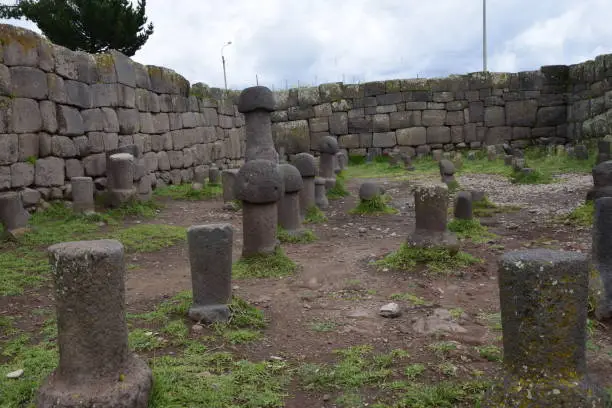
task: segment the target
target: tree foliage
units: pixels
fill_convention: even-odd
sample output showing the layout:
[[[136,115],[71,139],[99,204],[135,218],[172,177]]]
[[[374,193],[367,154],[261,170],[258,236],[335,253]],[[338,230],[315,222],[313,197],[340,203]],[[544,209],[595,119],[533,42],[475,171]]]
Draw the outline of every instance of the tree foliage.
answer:
[[[135,7],[130,0],[20,0],[14,5],[0,5],[0,18],[25,18],[34,22],[50,41],[74,50],[78,50],[94,53],[104,52],[110,49],[118,50],[128,56],[133,56],[146,42],[154,30],[152,22],[147,25],[147,18],[145,14],[146,0],[139,0]]]

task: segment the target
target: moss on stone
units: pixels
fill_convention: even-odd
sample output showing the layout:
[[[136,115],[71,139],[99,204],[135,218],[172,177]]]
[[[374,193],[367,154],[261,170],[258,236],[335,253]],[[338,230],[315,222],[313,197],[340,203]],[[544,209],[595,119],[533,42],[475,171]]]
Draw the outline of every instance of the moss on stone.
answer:
[[[22,46],[25,51],[30,50],[38,47],[38,44],[41,39],[41,37],[29,30],[14,26],[10,25],[0,25],[0,38],[3,45],[9,45],[10,43],[17,42]]]

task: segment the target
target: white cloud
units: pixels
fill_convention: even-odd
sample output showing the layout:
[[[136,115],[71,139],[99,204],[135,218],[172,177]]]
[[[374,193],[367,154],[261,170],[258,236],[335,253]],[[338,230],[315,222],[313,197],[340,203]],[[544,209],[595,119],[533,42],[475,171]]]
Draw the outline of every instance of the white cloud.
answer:
[[[171,2],[166,0],[148,0],[147,15],[155,25],[155,33],[133,59],[140,62],[172,68],[193,82],[201,81],[214,86],[223,86],[221,47],[227,41],[233,41],[232,45],[225,48],[229,87],[236,88],[254,85],[257,74],[261,83],[276,88],[303,83],[341,81],[349,82],[395,78],[427,77],[477,71],[482,67],[482,0],[226,0],[183,0]],[[512,71],[538,69],[541,65],[576,63],[605,52],[612,52],[612,26],[608,21],[612,11],[612,3],[608,0],[488,0],[489,69],[497,71]],[[31,23],[19,24],[31,27]]]

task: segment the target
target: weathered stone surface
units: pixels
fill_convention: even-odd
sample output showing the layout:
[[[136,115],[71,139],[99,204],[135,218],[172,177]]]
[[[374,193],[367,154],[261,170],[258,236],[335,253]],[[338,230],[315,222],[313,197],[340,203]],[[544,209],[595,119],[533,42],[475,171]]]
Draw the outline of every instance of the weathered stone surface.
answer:
[[[6,165],[11,164],[17,161],[19,157],[19,139],[18,135],[14,134],[0,135],[0,165]]]
[[[484,118],[485,126],[489,127],[504,126],[506,125],[505,111],[504,107],[498,106],[491,106],[485,108],[484,114]]]
[[[396,136],[396,132],[381,132],[379,133],[374,133],[373,136],[372,143],[373,147],[394,147],[397,143]]]
[[[543,107],[538,110],[536,123],[538,127],[551,126],[561,125],[566,122],[567,118],[567,110],[565,106],[554,106],[552,107]]]
[[[419,126],[421,126],[422,121],[421,118],[421,111],[403,111],[401,112],[394,112],[389,114],[390,122],[390,128],[394,130],[397,129],[409,128]]]
[[[308,123],[306,120],[297,120],[299,121],[282,122],[271,124],[271,130],[273,139],[275,146],[284,148],[287,154],[294,154],[310,150],[310,137]]]
[[[259,110],[270,112],[274,111],[275,103],[275,99],[273,94],[269,88],[262,86],[256,86],[254,87],[247,88],[241,92],[238,104],[238,111],[242,113],[247,113]]]
[[[80,108],[91,108],[93,105],[93,99],[89,85],[83,83],[78,81],[65,80],[65,86],[67,97],[66,103]]]
[[[316,177],[314,181],[315,187],[315,205],[321,210],[325,209],[329,206],[329,202],[326,193],[326,179],[320,177]]]
[[[396,131],[397,143],[402,146],[417,146],[426,144],[427,140],[427,132],[425,127],[413,127],[411,128],[399,129]]]
[[[231,283],[233,231],[231,224],[211,224],[188,227],[187,235],[192,283],[193,303],[188,312],[189,316],[192,320],[210,323],[228,320],[230,316],[229,303],[231,303],[232,287]]]
[[[508,101],[505,106],[506,124],[509,126],[521,126],[530,127],[535,126],[538,108],[538,102],[535,100],[523,100],[519,101]]]
[[[42,119],[38,102],[32,99],[20,98],[14,98],[12,101],[12,108],[10,117],[11,121],[10,129],[16,133],[34,133],[40,131],[42,128]]]
[[[19,194],[15,192],[7,192],[5,193],[0,193],[0,223],[3,227],[5,233],[9,233],[14,230],[25,228],[29,219],[29,215],[25,210],[23,206],[22,200]]]
[[[49,157],[36,160],[35,167],[35,185],[45,187],[60,186],[64,185],[65,175],[64,161],[62,159],[55,157]]]
[[[450,128],[446,126],[433,126],[427,128],[426,138],[428,144],[432,144],[449,143],[451,140]]]
[[[77,149],[74,143],[71,138],[64,136],[53,136],[51,139],[51,151],[53,156],[62,157],[64,158],[69,157],[73,157],[77,156]]]
[[[334,112],[329,118],[329,130],[331,134],[338,135],[348,134],[348,116],[346,112]]]
[[[445,124],[447,112],[443,110],[425,110],[422,114],[422,125],[430,127],[433,126],[442,126]]]
[[[119,133],[123,135],[128,135],[140,132],[140,117],[139,112],[135,109],[117,109],[117,116],[119,124]]]
[[[34,167],[31,163],[25,162],[19,162],[11,165],[10,168],[10,187],[14,188],[21,187],[26,187],[32,185],[34,182],[34,176],[35,174]]]
[[[586,369],[586,338],[587,304],[589,281],[589,263],[586,255],[574,252],[555,251],[543,249],[508,252],[499,260],[499,284],[504,346],[504,377],[487,397],[489,406],[495,406],[500,403],[513,406],[584,406],[603,407],[603,393],[588,381]],[[525,387],[531,392],[526,394]]]
[[[10,79],[12,96],[14,97],[38,99],[46,99],[49,93],[47,82],[47,74],[40,69],[29,67],[17,66],[10,68]]]
[[[273,203],[279,200],[283,190],[283,182],[276,163],[266,160],[260,159],[256,159],[245,163],[239,170],[236,182],[236,187],[237,199],[255,204]]]
[[[469,220],[473,218],[472,193],[467,191],[462,191],[457,194],[457,196],[455,204],[454,215],[456,219]]]
[[[361,184],[359,191],[359,196],[360,200],[371,200],[378,196],[382,194],[381,186],[377,183],[373,182],[365,182]]]
[[[85,131],[83,119],[79,111],[75,108],[64,105],[57,105],[57,112],[58,130],[59,134],[69,136],[78,136],[84,134]]]

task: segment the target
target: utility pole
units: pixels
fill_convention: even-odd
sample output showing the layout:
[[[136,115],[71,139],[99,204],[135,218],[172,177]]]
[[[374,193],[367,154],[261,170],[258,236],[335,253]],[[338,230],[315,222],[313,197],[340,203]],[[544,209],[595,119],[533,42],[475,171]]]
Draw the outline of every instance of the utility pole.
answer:
[[[487,31],[486,25],[487,21],[486,8],[486,0],[483,0],[483,33],[483,72],[487,72],[487,34],[486,29]]]
[[[227,83],[226,68],[225,59],[223,53],[224,48],[227,46],[231,45],[232,43],[231,41],[227,41],[223,46],[221,50],[222,61],[223,69],[224,82],[225,90],[226,94],[228,89],[227,87]]]

